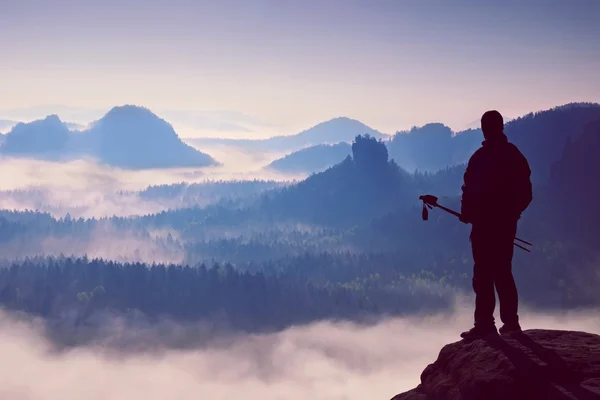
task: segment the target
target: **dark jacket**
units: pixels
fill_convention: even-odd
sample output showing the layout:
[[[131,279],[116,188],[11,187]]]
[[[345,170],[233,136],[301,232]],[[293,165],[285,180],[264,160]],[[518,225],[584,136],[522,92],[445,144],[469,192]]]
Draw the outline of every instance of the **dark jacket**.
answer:
[[[503,133],[499,138],[484,141],[481,147],[470,158],[464,177],[464,183],[462,187],[462,193],[461,212],[465,221],[474,224],[495,224],[503,222],[514,222],[519,219],[523,211],[528,207],[532,200],[531,171],[527,160],[515,145],[509,142]]]

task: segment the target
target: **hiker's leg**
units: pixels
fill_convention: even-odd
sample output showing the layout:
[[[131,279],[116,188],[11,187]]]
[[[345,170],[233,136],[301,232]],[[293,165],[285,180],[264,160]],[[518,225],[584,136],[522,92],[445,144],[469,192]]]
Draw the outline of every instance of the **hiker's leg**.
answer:
[[[475,294],[475,307],[474,318],[476,327],[486,329],[494,326],[495,293],[494,288],[493,259],[493,247],[490,241],[490,235],[486,234],[485,230],[474,227],[471,236],[471,240],[474,262],[473,281],[472,283]]]
[[[517,289],[512,271],[512,260],[514,252],[514,247],[513,243],[516,232],[516,221],[515,224],[508,226],[499,233],[498,242],[494,281],[498,294],[500,306],[500,314],[502,322],[507,325],[511,325],[518,324],[518,294]]]

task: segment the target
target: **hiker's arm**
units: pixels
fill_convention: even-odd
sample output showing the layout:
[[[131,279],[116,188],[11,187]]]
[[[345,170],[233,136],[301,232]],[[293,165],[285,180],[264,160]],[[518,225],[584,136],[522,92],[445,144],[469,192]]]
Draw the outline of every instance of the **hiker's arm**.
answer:
[[[463,178],[462,192],[461,205],[461,216],[462,214],[461,222],[468,223],[472,222],[472,219],[476,202],[475,196],[474,183],[474,165],[477,157],[475,153],[469,161],[465,172]]]

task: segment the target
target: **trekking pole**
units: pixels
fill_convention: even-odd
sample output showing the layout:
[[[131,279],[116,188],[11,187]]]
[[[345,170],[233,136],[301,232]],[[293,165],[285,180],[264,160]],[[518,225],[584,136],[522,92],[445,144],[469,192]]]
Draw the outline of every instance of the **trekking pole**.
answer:
[[[459,218],[459,220],[462,216],[461,214],[451,209],[441,205],[438,202],[438,197],[431,195],[423,195],[418,198],[423,202],[423,211],[422,216],[423,220],[428,220],[428,212],[427,208],[431,209],[435,207],[439,208]],[[527,252],[532,252],[527,248],[514,242],[513,245]],[[517,237],[513,239],[530,246],[534,246],[529,242],[524,240]]]

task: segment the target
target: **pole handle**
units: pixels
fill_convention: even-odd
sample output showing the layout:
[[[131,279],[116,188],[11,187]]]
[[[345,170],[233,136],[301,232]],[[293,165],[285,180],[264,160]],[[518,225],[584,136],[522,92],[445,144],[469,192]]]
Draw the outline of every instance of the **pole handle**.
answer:
[[[437,207],[459,218],[459,220],[462,216],[461,214],[451,209],[441,205],[438,202],[438,197],[431,195],[423,195],[418,198],[423,201],[423,205],[424,213],[426,212],[426,205],[430,208]],[[524,244],[531,246],[533,246],[533,244],[517,237],[513,239]],[[524,251],[531,252],[531,251],[523,246],[516,243],[512,243],[517,247],[523,249]],[[424,221],[426,219],[424,215]]]

